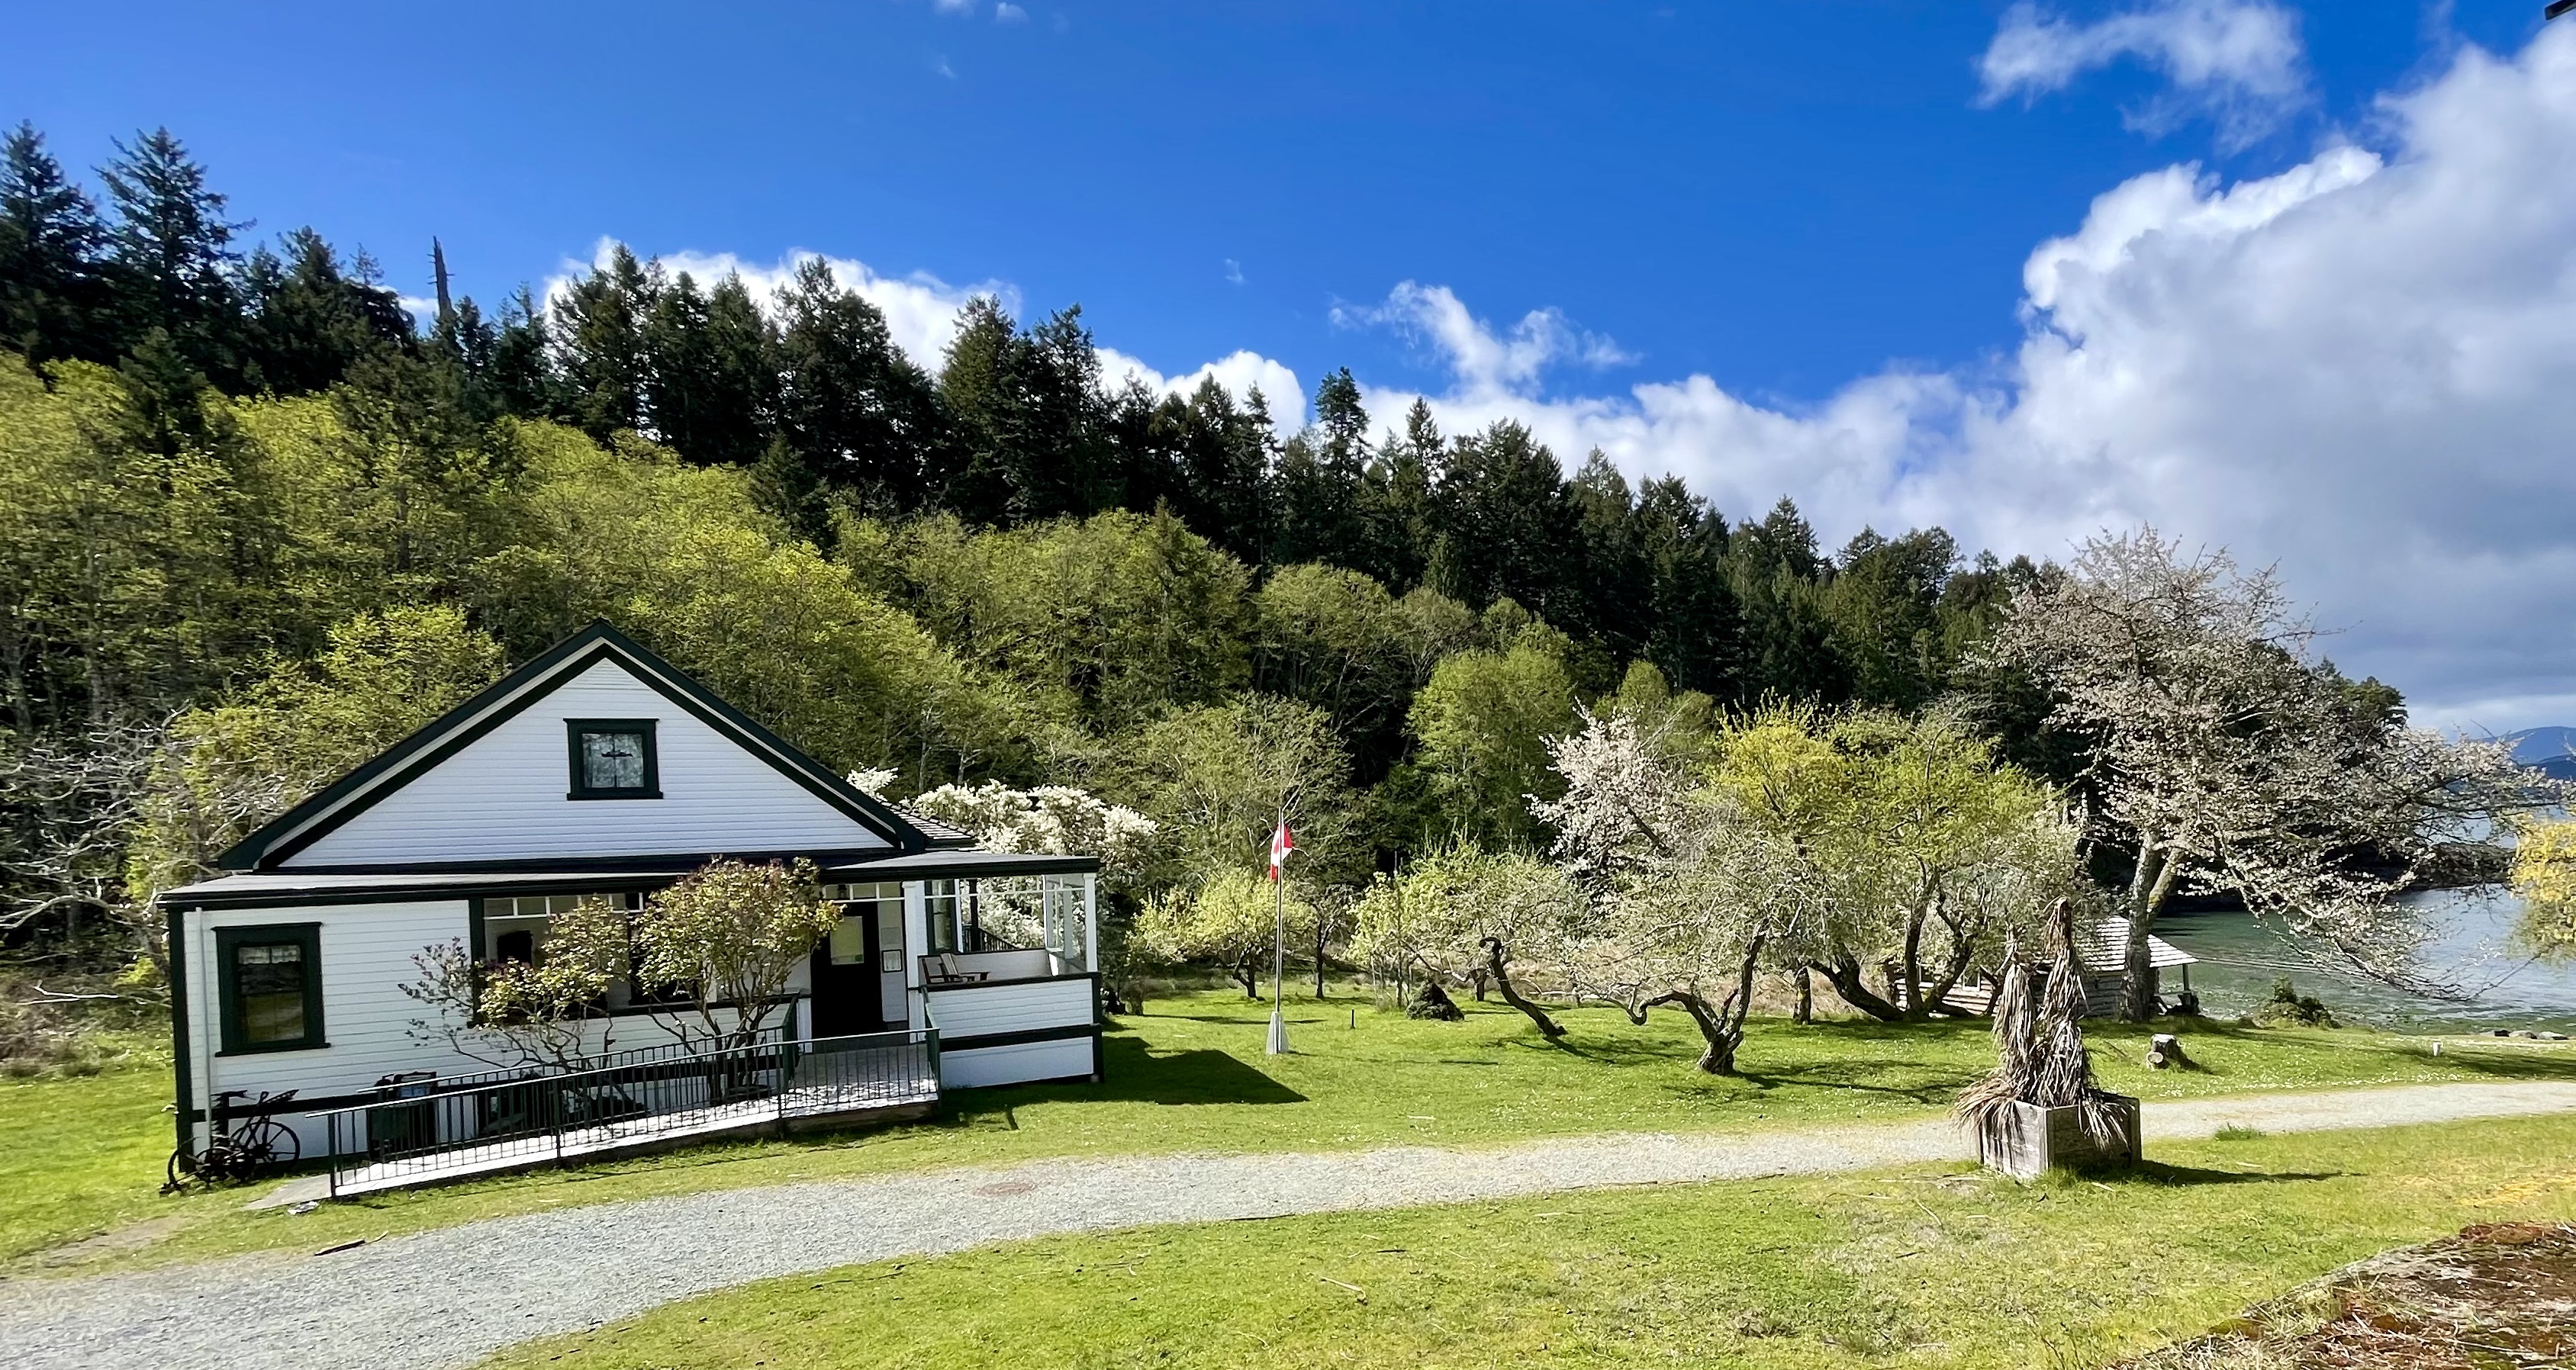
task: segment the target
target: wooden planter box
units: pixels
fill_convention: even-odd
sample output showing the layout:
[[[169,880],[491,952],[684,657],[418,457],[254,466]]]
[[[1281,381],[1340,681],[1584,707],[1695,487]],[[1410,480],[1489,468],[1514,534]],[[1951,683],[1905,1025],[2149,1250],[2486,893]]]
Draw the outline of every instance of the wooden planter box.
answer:
[[[2136,1097],[2112,1096],[2110,1101],[2120,1121],[2122,1137],[2106,1148],[2083,1130],[2075,1107],[2045,1108],[2018,1102],[1979,1130],[1978,1147],[1980,1163],[2023,1181],[2035,1179],[2053,1165],[2076,1169],[2120,1167],[2136,1163],[2140,1157],[2140,1105]]]

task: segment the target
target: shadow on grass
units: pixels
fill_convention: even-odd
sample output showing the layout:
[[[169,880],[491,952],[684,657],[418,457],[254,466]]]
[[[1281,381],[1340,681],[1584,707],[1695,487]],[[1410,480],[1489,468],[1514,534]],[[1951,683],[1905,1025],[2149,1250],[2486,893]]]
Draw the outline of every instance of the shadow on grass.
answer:
[[[1082,1087],[1082,1097],[1173,1105],[1204,1104],[1285,1104],[1305,1102],[1307,1098],[1230,1053],[1209,1048],[1153,1053],[1138,1039],[1103,1038],[1104,1083]]]
[[[2234,1171],[2174,1165],[2155,1161],[2141,1161],[2123,1177],[2131,1182],[2166,1187],[2189,1187],[2219,1185],[2314,1182],[2345,1178],[2350,1172],[2338,1171]],[[2111,1180],[2113,1175],[2083,1177]]]
[[[1765,1071],[1740,1070],[1737,1077],[1764,1090],[1795,1087],[1889,1095],[1926,1105],[1942,1105],[1951,1102],[1976,1076],[1975,1072],[1951,1072],[1930,1080],[1904,1085],[1879,1084],[1853,1078],[1849,1066],[1836,1065],[1831,1067],[1795,1068]],[[1931,1070],[1937,1068],[1918,1062],[1891,1063],[1882,1069]]]

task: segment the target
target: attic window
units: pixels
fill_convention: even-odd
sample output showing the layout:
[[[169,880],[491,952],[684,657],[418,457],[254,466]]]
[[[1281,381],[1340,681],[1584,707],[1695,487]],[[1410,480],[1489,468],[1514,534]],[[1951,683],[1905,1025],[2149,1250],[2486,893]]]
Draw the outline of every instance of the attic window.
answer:
[[[660,799],[655,720],[574,720],[567,720],[570,768],[569,799]]]

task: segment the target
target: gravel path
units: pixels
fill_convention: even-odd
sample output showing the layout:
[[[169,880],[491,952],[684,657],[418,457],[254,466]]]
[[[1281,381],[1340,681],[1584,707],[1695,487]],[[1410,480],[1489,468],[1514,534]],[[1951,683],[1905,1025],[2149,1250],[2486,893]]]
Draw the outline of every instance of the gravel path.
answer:
[[[327,1256],[270,1253],[181,1268],[81,1279],[27,1279],[0,1284],[0,1366],[165,1369],[174,1365],[219,1365],[247,1370],[344,1364],[391,1370],[458,1366],[528,1338],[587,1328],[677,1299],[756,1279],[892,1257],[947,1253],[1014,1238],[1135,1226],[1484,1200],[1591,1187],[1821,1173],[1963,1157],[1968,1148],[1945,1120],[1694,1136],[1648,1134],[1538,1140],[1484,1149],[1393,1148],[1355,1153],[1077,1158],[649,1199],[517,1215],[406,1236]],[[2229,1123],[2283,1132],[2576,1111],[2576,1083],[2427,1086],[2148,1104],[2144,1122],[2149,1140],[2200,1138]]]

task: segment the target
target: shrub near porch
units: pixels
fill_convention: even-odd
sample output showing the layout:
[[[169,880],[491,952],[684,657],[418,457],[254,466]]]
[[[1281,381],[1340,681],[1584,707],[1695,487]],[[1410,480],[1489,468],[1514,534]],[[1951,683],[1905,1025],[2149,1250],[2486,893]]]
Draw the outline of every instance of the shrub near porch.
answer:
[[[1118,1019],[1108,1037],[1106,1084],[1020,1087],[952,1094],[933,1123],[815,1140],[745,1142],[626,1162],[374,1197],[301,1215],[232,1212],[236,1199],[162,1209],[150,1197],[169,1138],[165,1075],[114,1115],[133,1143],[102,1163],[120,1171],[83,1223],[67,1212],[22,1228],[16,1180],[45,1153],[0,1146],[0,1253],[16,1255],[163,1210],[188,1215],[189,1226],[119,1261],[176,1259],[261,1248],[317,1246],[542,1207],[700,1190],[1069,1154],[1354,1148],[1395,1144],[1473,1145],[1543,1135],[1768,1127],[1932,1117],[1993,1059],[1983,1022],[1893,1026],[1846,1020],[1799,1027],[1778,1019],[1754,1019],[1737,1079],[1704,1076],[1691,1067],[1701,1043],[1677,1014],[1634,1028],[1614,1009],[1564,1012],[1569,1037],[1550,1047],[1517,1012],[1465,999],[1465,1023],[1414,1021],[1355,996],[1320,1002],[1291,995],[1288,1011],[1294,1055],[1270,1059],[1261,1051],[1268,1006],[1225,991],[1154,1000],[1147,1014]],[[2576,1077],[2576,1050],[2552,1044],[2450,1043],[2434,1058],[2422,1039],[2328,1030],[2185,1029],[2199,1072],[2149,1072],[2141,1065],[2146,1031],[2099,1024],[2088,1029],[2106,1084],[2151,1099],[2271,1089]],[[40,1094],[66,1108],[98,1081],[47,1086]]]

